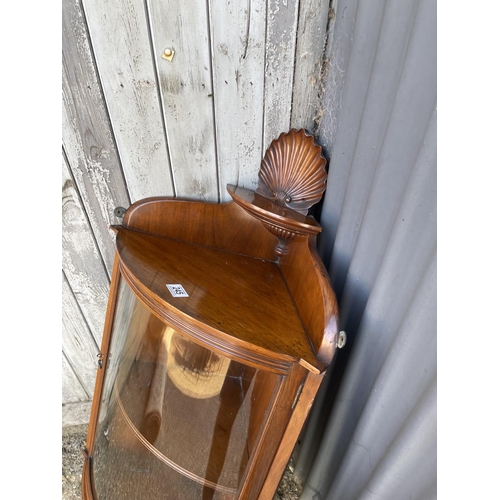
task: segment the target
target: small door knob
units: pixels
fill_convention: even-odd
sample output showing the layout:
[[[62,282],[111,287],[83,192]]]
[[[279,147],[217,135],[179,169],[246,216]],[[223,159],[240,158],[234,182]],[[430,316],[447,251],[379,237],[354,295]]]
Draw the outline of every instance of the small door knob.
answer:
[[[337,347],[340,349],[344,347],[346,343],[346,333],[345,331],[341,331],[339,334],[337,341]]]

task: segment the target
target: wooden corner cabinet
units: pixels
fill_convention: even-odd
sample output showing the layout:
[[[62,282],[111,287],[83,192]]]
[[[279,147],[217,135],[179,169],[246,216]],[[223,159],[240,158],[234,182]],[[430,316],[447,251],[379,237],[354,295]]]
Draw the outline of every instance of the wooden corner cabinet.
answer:
[[[274,494],[326,370],[332,360],[339,339],[337,303],[328,276],[316,250],[316,237],[322,227],[306,212],[322,198],[326,182],[325,160],[313,138],[302,130],[292,130],[273,141],[263,158],[256,191],[228,185],[232,202],[219,204],[158,197],[135,202],[125,213],[122,226],[113,226],[116,233],[116,254],[86,448],[81,492],[84,500],[271,500]]]

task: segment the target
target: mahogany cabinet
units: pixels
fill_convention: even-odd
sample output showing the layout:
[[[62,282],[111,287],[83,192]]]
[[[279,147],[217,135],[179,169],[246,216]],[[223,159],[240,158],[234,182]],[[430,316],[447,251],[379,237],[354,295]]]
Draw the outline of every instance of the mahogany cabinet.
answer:
[[[326,271],[316,251],[316,237],[322,228],[307,212],[310,207],[321,199],[326,183],[325,160],[311,136],[302,131],[293,130],[273,141],[262,161],[256,192],[228,185],[233,202],[220,204],[165,198],[149,198],[133,204],[125,213],[122,225],[113,227],[116,233],[116,254],[85,455],[81,495],[87,500],[195,500],[272,499],[319,386],[339,341],[337,302]]]

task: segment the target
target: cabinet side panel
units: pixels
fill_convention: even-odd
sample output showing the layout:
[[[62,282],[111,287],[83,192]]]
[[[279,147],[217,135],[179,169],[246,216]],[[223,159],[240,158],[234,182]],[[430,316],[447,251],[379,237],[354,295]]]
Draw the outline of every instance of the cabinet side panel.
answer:
[[[288,252],[280,258],[279,264],[286,282],[308,335],[319,359],[327,365],[331,362],[335,348],[335,344],[338,333],[338,305],[326,270],[316,250],[315,237],[298,236],[288,244]]]

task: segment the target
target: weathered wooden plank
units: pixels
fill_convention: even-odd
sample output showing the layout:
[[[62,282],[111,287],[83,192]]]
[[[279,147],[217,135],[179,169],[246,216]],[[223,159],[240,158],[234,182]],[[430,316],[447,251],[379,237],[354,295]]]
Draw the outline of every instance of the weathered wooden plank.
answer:
[[[114,222],[113,211],[116,206],[129,206],[129,199],[105,106],[93,61],[83,14],[78,0],[65,0],[62,5],[63,9],[62,15],[63,95],[63,121],[62,126],[63,144],[88,217],[109,274],[112,268],[114,251],[114,240],[108,226]]]
[[[219,200],[215,141],[215,132],[213,110],[213,95],[207,6],[205,2],[166,2],[162,0],[148,0],[152,37],[159,78],[172,167],[177,197],[215,201]],[[172,49],[174,53],[172,61],[161,58],[165,49]]]
[[[62,404],[64,405],[68,403],[74,403],[88,400],[89,396],[85,391],[85,390],[76,376],[72,368],[62,352],[62,368],[61,372],[62,376]],[[64,425],[64,418],[63,423]]]
[[[213,49],[213,70],[217,148],[221,197],[223,201],[231,200],[225,186],[230,183],[252,189],[257,187],[257,175],[262,157],[263,108],[264,90],[264,72],[266,17],[266,0],[250,0],[243,2],[232,0],[225,2],[210,0]]]
[[[290,127],[293,80],[295,57],[295,47],[298,18],[298,10],[299,0],[268,0],[266,50],[266,58],[264,104],[264,123],[263,146],[264,151],[268,148],[272,140],[278,137],[281,132],[287,132]]]
[[[67,278],[76,297],[81,310],[96,342],[100,344],[106,309],[109,286],[109,280],[102,260],[91,231],[68,167],[63,158],[62,169],[62,266]],[[67,316],[71,313],[62,310]]]
[[[327,27],[330,20],[334,15],[334,11],[329,9],[329,0],[303,0],[300,2],[297,35],[292,109],[291,128],[304,128],[311,133],[315,132],[317,122],[321,116],[321,101],[324,51],[326,43]]]
[[[323,112],[318,140],[328,158],[333,150],[332,142],[336,138],[341,111],[341,106],[344,87],[351,52],[354,42],[354,31],[356,20],[356,13],[358,9],[358,0],[336,0],[333,5],[334,11],[333,26],[329,26],[329,30],[325,55],[328,62],[325,66],[326,73],[324,80],[325,90],[322,100],[322,108]],[[367,8],[368,4],[363,7]]]
[[[62,405],[62,426],[65,432],[66,433],[71,432],[72,428],[88,425],[90,420],[90,416],[92,403],[91,401],[78,401],[76,402],[70,402]]]
[[[97,368],[97,356],[99,349],[84,319],[71,289],[63,273],[62,278],[62,346],[63,352],[85,391],[90,398],[93,393]]]
[[[165,133],[162,120],[154,66],[150,48],[147,19],[144,4],[141,0],[83,0],[83,4],[96,61],[119,152],[124,173],[132,202],[144,197],[159,195],[174,195]]]

